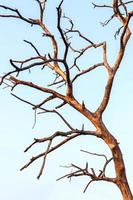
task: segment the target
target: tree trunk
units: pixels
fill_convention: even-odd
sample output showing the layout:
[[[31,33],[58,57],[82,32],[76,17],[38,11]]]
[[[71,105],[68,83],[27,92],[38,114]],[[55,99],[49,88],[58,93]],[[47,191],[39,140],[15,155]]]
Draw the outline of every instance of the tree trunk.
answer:
[[[110,149],[111,150],[114,163],[116,176],[116,184],[118,187],[122,195],[123,199],[124,200],[133,200],[133,196],[129,186],[126,174],[125,164],[124,163],[122,153],[119,147],[119,145],[117,141],[113,135],[108,131],[103,122],[101,122],[100,125],[101,134],[103,135],[102,137],[104,141],[108,146]]]
[[[123,199],[124,200],[133,200],[133,196],[131,192],[130,188],[126,179],[126,176],[124,179],[120,180],[118,180],[117,185],[121,192]]]
[[[71,105],[77,110],[81,113],[92,122],[96,129],[100,134],[100,138],[106,143],[110,150],[111,151],[114,163],[116,176],[115,178],[115,182],[113,182],[117,185],[121,192],[123,199],[124,200],[133,200],[133,197],[127,180],[126,173],[125,165],[123,159],[122,153],[119,147],[119,145],[116,139],[108,130],[104,124],[102,120],[101,116],[97,115],[97,114],[95,115],[89,112],[88,111],[84,106],[84,108],[75,100],[70,98],[69,100],[69,104]]]

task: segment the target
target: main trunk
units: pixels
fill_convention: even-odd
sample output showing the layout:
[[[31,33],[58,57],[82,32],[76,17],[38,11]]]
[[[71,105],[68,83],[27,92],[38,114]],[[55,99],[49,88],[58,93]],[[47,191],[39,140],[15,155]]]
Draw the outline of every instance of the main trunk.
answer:
[[[103,123],[104,122],[101,122],[99,127],[101,131],[102,137],[103,139],[110,149],[112,153],[115,168],[116,176],[116,184],[120,190],[123,198],[123,200],[133,200],[133,196],[129,186],[126,174],[125,164],[124,163],[122,153],[119,147],[119,145],[117,141],[113,135],[109,132]]]
[[[133,198],[130,188],[126,179],[126,176],[125,179],[121,180],[118,181],[117,185],[121,192],[123,199],[124,200],[133,200]]]
[[[73,98],[68,98],[68,103],[77,110],[81,113],[92,122],[96,129],[100,134],[100,138],[106,143],[112,153],[112,155],[114,163],[115,168],[116,178],[115,184],[117,185],[121,192],[123,199],[124,200],[133,200],[133,196],[130,189],[127,179],[126,174],[125,164],[124,163],[122,154],[118,143],[116,139],[108,130],[104,124],[102,120],[99,116],[94,114],[90,112],[88,112],[88,110],[80,104]]]

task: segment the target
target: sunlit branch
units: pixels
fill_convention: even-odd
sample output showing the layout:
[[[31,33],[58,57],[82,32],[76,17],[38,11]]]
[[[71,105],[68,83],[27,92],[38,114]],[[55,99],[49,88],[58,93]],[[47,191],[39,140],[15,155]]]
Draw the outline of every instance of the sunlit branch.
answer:
[[[4,84],[12,90],[18,86],[26,86],[48,95],[48,96],[35,104],[29,101],[23,99],[14,94],[11,94],[19,100],[31,106],[35,113],[34,126],[36,123],[37,114],[42,114],[47,113],[56,114],[68,129],[65,131],[56,131],[48,136],[40,138],[34,138],[34,141],[26,148],[24,152],[29,151],[32,147],[36,147],[39,143],[46,147],[39,154],[32,157],[21,169],[22,170],[26,168],[39,159],[43,159],[39,173],[37,177],[39,179],[42,174],[43,173],[47,157],[51,153],[73,139],[83,135],[96,137],[101,139],[109,148],[112,154],[109,160],[105,154],[94,153],[82,150],[84,152],[99,157],[103,157],[105,161],[98,173],[95,168],[88,167],[88,163],[83,167],[73,164],[70,167],[75,170],[61,177],[58,180],[66,177],[70,179],[74,177],[88,176],[88,181],[84,191],[85,192],[90,184],[95,181],[105,181],[115,183],[126,197],[124,200],[132,200],[132,195],[128,186],[124,163],[121,151],[118,143],[114,136],[107,129],[103,121],[103,113],[107,107],[109,102],[113,84],[116,73],[119,68],[124,55],[127,44],[131,34],[129,27],[130,20],[133,15],[133,11],[127,11],[129,10],[127,5],[133,3],[133,1],[113,0],[111,5],[104,4],[100,5],[93,3],[94,8],[109,8],[112,12],[110,18],[105,21],[102,25],[105,26],[113,19],[120,21],[121,27],[117,30],[115,35],[120,35],[118,53],[112,67],[108,62],[106,41],[98,43],[92,41],[79,30],[75,29],[73,21],[68,17],[62,15],[62,5],[65,0],[62,0],[57,8],[56,25],[56,32],[53,34],[46,24],[44,18],[45,12],[45,8],[47,0],[36,0],[39,7],[39,18],[37,19],[24,17],[19,10],[2,5],[0,5],[0,9],[4,12],[0,16],[2,18],[14,18],[22,20],[32,26],[37,25],[43,31],[43,35],[49,40],[51,45],[49,53],[42,55],[36,46],[31,42],[27,40],[23,41],[29,44],[34,51],[36,56],[28,58],[24,60],[16,60],[10,59],[10,64],[13,68],[13,70],[3,75],[1,78],[0,84]],[[78,101],[74,95],[73,88],[74,81],[83,75],[88,73],[96,69],[102,66],[107,73],[107,79],[104,92],[100,102],[95,112],[91,112],[85,103],[83,98]],[[31,71],[31,69],[37,67],[42,69],[46,66],[51,69],[51,70],[55,76],[48,86],[44,87],[25,80],[20,80],[16,78],[22,71]],[[94,127],[95,131],[89,131],[85,130],[84,121],[81,130],[74,128],[67,118],[69,119],[69,114],[66,119],[62,113],[57,111],[65,105],[69,105],[77,111],[90,122]],[[89,50],[98,48],[100,47],[102,51],[102,59],[100,62],[86,68],[78,66],[78,62]],[[76,36],[82,41],[86,44],[81,48],[74,48],[71,42],[71,35]],[[111,178],[106,176],[107,167],[113,159],[116,178]],[[70,23],[69,27],[63,30],[61,21],[64,16]],[[65,94],[58,92],[60,86],[65,86]],[[45,109],[45,103],[52,107],[52,109]],[[53,104],[49,104],[54,100],[58,100],[56,106]],[[128,193],[129,193],[130,198],[126,198]],[[71,52],[70,60],[68,56]],[[74,69],[71,68],[76,67],[78,71]],[[87,25],[90,29],[90,24]],[[63,54],[62,58],[59,56]],[[59,36],[61,42],[59,42]],[[49,89],[51,88],[57,88],[55,89]]]
[[[64,81],[66,81],[66,79],[67,79],[65,74],[60,68],[57,61],[58,59],[57,60],[58,52],[58,46],[56,41],[54,35],[52,35],[45,25],[44,23],[40,22],[39,24],[42,29],[44,32],[44,34],[43,35],[50,38],[52,44],[53,52],[53,58],[50,58],[53,60],[53,64],[54,64],[52,69],[63,78]]]
[[[111,68],[108,62],[107,57],[107,51],[106,42],[103,42],[102,49],[103,47],[103,61],[104,65],[108,72],[109,74],[111,70]]]
[[[64,96],[53,90],[39,86],[31,82],[29,82],[17,79],[15,77],[11,76],[9,78],[9,82],[10,80],[13,84],[15,88],[17,85],[23,85],[36,89],[45,93],[47,93],[51,94],[60,99],[65,100],[65,96]]]
[[[16,72],[17,74],[22,71],[29,70],[34,67],[38,66],[42,66],[46,65],[53,70],[54,70],[54,67],[49,63],[52,63],[54,60],[54,62],[58,62],[62,63],[63,61],[60,59],[56,60],[56,61],[51,58],[52,59],[47,59],[44,57],[40,57],[40,56],[38,57],[32,57],[22,61],[19,61],[10,59],[10,63],[13,67],[14,68],[16,69],[14,70],[13,70],[7,73],[2,77],[1,78],[0,85],[2,84],[4,79],[8,76],[15,73]],[[64,74],[58,67],[55,71],[59,74],[61,73],[61,75],[63,78]],[[36,60],[36,59],[40,59],[44,61],[36,62],[34,62],[30,64],[27,64],[27,63],[31,61]],[[15,63],[21,64],[19,68]],[[25,64],[26,64],[28,65],[24,67],[23,68],[24,63]]]
[[[116,17],[123,23],[125,19],[122,15],[122,13],[120,11],[118,3],[118,0],[113,0],[113,10]]]
[[[107,81],[107,83],[105,87],[105,90],[104,95],[99,107],[97,109],[95,113],[96,113],[99,118],[101,118],[102,114],[105,110],[108,104],[110,97],[112,87],[114,78],[114,75],[112,71],[111,71]]]
[[[41,20],[39,19],[35,19],[27,18],[23,17],[17,9],[13,9],[9,7],[1,5],[0,4],[0,8],[2,8],[6,10],[10,11],[16,14],[17,15],[5,15],[7,14],[0,15],[0,17],[4,17],[17,18],[27,22],[31,24],[32,25],[37,25],[41,27],[44,32],[44,34],[45,36],[50,38],[52,44],[53,52],[53,60],[52,60],[54,64],[54,66],[52,67],[55,71],[56,72],[65,80],[66,80],[66,76],[62,71],[58,65],[57,58],[58,52],[58,48],[57,43],[54,36],[53,36],[42,21],[43,18],[42,17],[44,13],[43,14],[44,10],[44,7],[42,8],[41,13]],[[34,45],[34,49],[35,49],[37,53],[39,53],[35,47]],[[45,0],[44,4],[46,2]],[[38,2],[39,4],[39,1]],[[32,46],[33,48],[33,45]]]
[[[103,98],[99,107],[97,108],[96,113],[100,118],[102,114],[106,108],[108,104],[110,97],[112,87],[116,71],[117,71],[119,67],[124,54],[125,48],[127,43],[129,39],[131,34],[129,29],[128,26],[131,15],[126,18],[126,23],[125,21],[119,12],[118,8],[117,8],[116,9],[115,1],[114,6],[115,7],[114,10],[115,14],[116,14],[124,26],[124,29],[121,36],[120,41],[120,49],[115,63],[113,67],[111,69],[108,65],[106,59],[106,52],[105,52],[104,53],[104,60],[106,65],[105,66],[107,65],[108,73],[108,78],[107,83],[105,87],[105,90]],[[104,52],[105,50],[104,48]],[[118,7],[118,4],[117,6]]]
[[[115,71],[116,72],[119,67],[121,62],[124,55],[126,45],[131,35],[130,29],[128,27],[129,22],[132,15],[128,15],[123,21],[122,19],[122,24],[124,27],[123,31],[121,35],[120,42],[120,48],[115,62],[113,66],[113,68]],[[119,16],[118,14],[118,18],[119,20]],[[121,22],[121,17],[120,20]]]
[[[40,21],[43,22],[44,12],[47,0],[42,0],[44,1],[37,0],[38,6],[39,4],[40,12]]]

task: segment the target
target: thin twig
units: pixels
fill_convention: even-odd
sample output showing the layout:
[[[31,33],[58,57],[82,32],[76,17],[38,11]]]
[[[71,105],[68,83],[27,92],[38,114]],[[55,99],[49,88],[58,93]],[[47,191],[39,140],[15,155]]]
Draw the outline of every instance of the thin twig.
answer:
[[[41,55],[38,50],[35,46],[34,44],[33,46],[33,43],[27,40],[25,40],[23,41],[31,45],[32,48],[34,49],[38,56],[42,56]]]
[[[106,161],[108,161],[107,156],[103,154],[100,154],[91,152],[84,150],[79,150],[82,152],[87,153],[91,155],[99,156],[104,157]]]
[[[37,177],[37,179],[39,179],[43,172],[46,161],[47,155],[50,149],[52,142],[52,140],[49,141],[46,151],[45,150],[45,154],[43,160],[43,162],[39,173]]]

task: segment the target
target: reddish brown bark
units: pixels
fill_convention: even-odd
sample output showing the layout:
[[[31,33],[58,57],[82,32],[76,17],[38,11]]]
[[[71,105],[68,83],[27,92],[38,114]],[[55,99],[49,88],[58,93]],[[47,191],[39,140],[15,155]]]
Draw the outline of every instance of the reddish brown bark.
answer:
[[[60,35],[63,46],[64,50],[63,58],[59,58],[58,53],[60,51],[58,43],[54,34],[51,33],[44,22],[44,16],[46,4],[46,0],[43,1],[37,0],[40,10],[39,19],[29,18],[24,17],[18,10],[0,4],[0,9],[3,9],[12,13],[13,14],[0,14],[0,18],[13,18],[22,20],[32,26],[35,25],[40,27],[43,32],[43,36],[50,40],[52,48],[52,55],[48,54],[44,56],[39,51],[31,42],[25,40],[34,50],[37,55],[35,57],[31,57],[25,60],[10,60],[10,64],[14,69],[1,77],[1,84],[5,84],[13,89],[21,85],[32,88],[49,95],[46,99],[36,105],[13,94],[12,95],[18,99],[32,106],[34,110],[40,110],[46,113],[52,113],[57,114],[66,125],[68,129],[66,132],[60,131],[55,132],[50,136],[38,139],[39,138],[34,139],[33,143],[28,146],[25,151],[26,152],[34,145],[38,143],[48,142],[48,144],[45,151],[31,158],[30,161],[21,168],[22,170],[28,167],[39,158],[43,157],[43,162],[37,178],[40,178],[43,172],[47,156],[52,152],[66,143],[71,140],[82,135],[94,136],[103,140],[110,150],[112,154],[112,158],[108,159],[104,154],[105,164],[99,174],[100,175],[96,175],[95,170],[91,168],[91,173],[86,163],[85,169],[73,164],[71,165],[76,171],[73,172],[64,176],[70,178],[74,176],[88,176],[90,180],[84,191],[88,188],[89,184],[94,181],[104,181],[111,182],[118,186],[119,189],[124,200],[133,200],[133,197],[127,179],[125,166],[120,148],[116,138],[109,131],[106,127],[102,119],[102,116],[108,105],[112,89],[115,76],[119,68],[125,52],[126,46],[130,38],[131,34],[129,23],[133,15],[133,11],[128,11],[127,5],[133,2],[129,1],[125,3],[121,0],[112,0],[112,5],[97,5],[93,3],[95,8],[107,8],[112,9],[113,14],[110,19],[106,21],[103,25],[107,25],[113,18],[120,21],[122,27],[117,31],[117,35],[122,30],[119,41],[119,47],[114,64],[111,67],[108,62],[106,42],[105,41],[97,44],[93,42],[78,30],[74,28],[74,23],[69,17],[64,16],[70,23],[70,28],[64,31],[61,26],[63,0],[61,2],[57,8],[57,28]],[[73,84],[79,77],[94,70],[102,65],[108,74],[107,81],[102,99],[96,110],[92,113],[86,106],[84,102],[80,103],[74,96],[73,91]],[[55,81],[48,86],[44,87],[24,80],[20,80],[18,76],[22,71],[24,72],[37,66],[43,68],[46,66],[56,73]],[[61,108],[67,104],[68,104],[89,120],[94,126],[96,130],[92,131],[84,130],[84,125],[81,130],[75,129],[68,122],[57,110]],[[88,68],[81,70],[77,64],[77,60],[90,48],[101,48],[103,53],[102,55],[103,59],[102,62],[96,63]],[[69,41],[69,33],[78,34],[79,38],[87,42],[87,46],[81,49],[74,49]],[[111,160],[113,160],[115,169],[115,177],[110,178],[105,175],[106,167]],[[44,104],[53,100],[60,99],[62,102],[52,110],[44,109]],[[71,67],[68,64],[69,50],[73,53],[78,53]],[[62,94],[49,87],[54,85],[60,86],[61,83],[65,88],[65,93]],[[54,139],[59,136],[66,139],[64,139],[55,145],[51,146]],[[71,80],[71,70],[74,66],[78,71]],[[123,8],[124,14],[121,12],[120,8]]]

